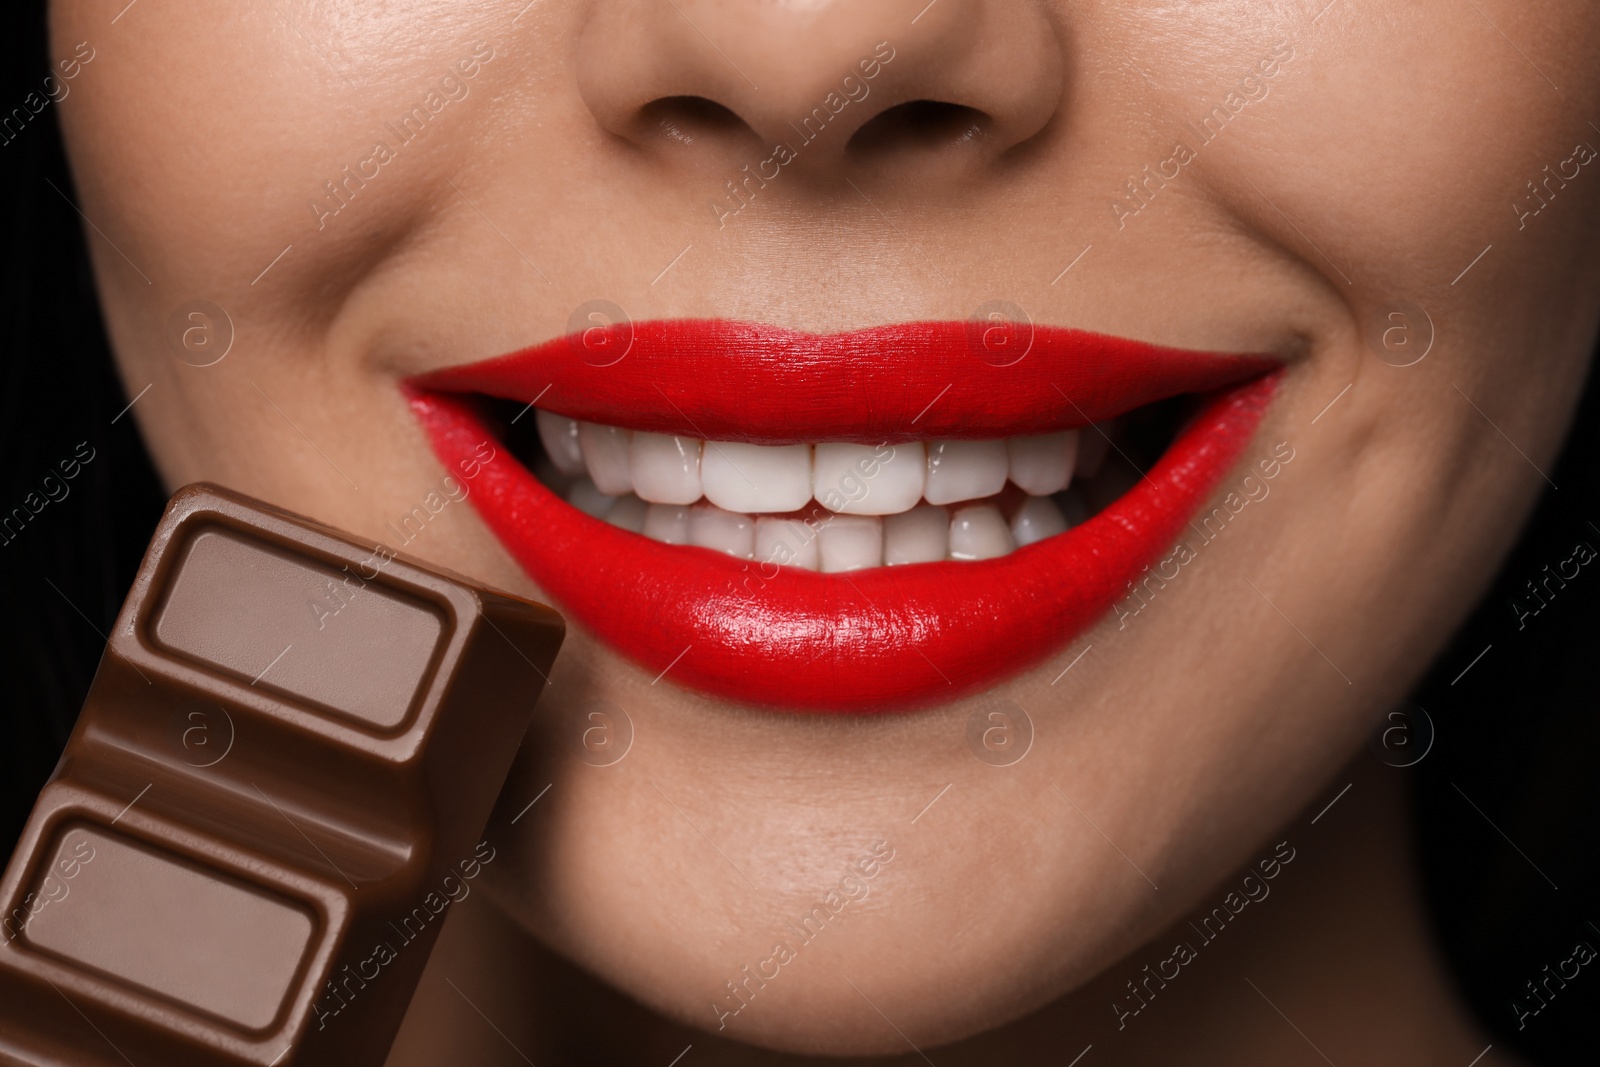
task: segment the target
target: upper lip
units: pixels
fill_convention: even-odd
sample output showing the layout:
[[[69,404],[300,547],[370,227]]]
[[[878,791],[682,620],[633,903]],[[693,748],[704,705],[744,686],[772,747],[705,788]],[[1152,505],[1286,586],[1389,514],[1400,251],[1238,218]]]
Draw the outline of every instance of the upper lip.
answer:
[[[1153,345],[1080,330],[1045,326],[1007,327],[956,321],[914,322],[825,335],[737,321],[673,319],[595,327],[498,358],[436,371],[412,380],[419,388],[485,394],[531,404],[575,419],[703,439],[776,444],[809,441],[893,442],[933,438],[997,438],[1077,428],[1174,395],[1211,390],[1252,378],[1278,365],[1273,355],[1200,352]]]
[[[405,383],[412,405],[442,462],[475,476],[471,497],[481,516],[539,586],[581,625],[658,677],[729,699],[784,708],[863,712],[926,706],[988,687],[1044,659],[1100,619],[1185,528],[1247,445],[1275,389],[1277,357],[1168,348],[1070,329],[1037,327],[1025,357],[973,351],[967,322],[919,322],[826,336],[717,319],[642,322],[590,340],[629,342],[595,349],[568,335],[515,354],[429,373]],[[994,438],[1077,428],[1180,393],[1215,394],[1134,487],[1096,516],[1064,533],[983,562],[939,562],[826,574],[747,562],[703,548],[662,544],[584,515],[548,489],[503,449],[492,451],[491,433],[475,405],[451,393],[483,393],[597,423],[710,439],[775,443],[838,440],[872,443],[939,437]]]

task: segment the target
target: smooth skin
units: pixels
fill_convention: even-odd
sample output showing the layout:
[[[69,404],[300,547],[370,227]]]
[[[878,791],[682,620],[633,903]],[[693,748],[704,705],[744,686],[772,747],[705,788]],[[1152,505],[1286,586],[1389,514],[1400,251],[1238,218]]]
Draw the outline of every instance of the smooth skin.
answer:
[[[1245,463],[1293,449],[1271,490],[1125,627],[1111,617],[1049,662],[976,700],[870,721],[756,714],[680,690],[573,631],[490,829],[498,857],[450,925],[391,1062],[623,1062],[774,1063],[813,1053],[954,1063],[1064,1063],[1093,1043],[1090,1063],[1467,1063],[1488,1043],[1462,1012],[1424,927],[1404,832],[1403,776],[1362,747],[1474,604],[1524,520],[1566,432],[1600,320],[1600,162],[1573,162],[1600,141],[1600,8],[1586,0],[1244,3],[976,0],[744,3],[727,0],[174,5],[57,0],[52,54],[94,47],[60,112],[114,347],[139,424],[168,486],[211,479],[529,596],[540,595],[464,502],[447,505],[409,545],[387,528],[439,486],[442,471],[399,392],[404,376],[512,351],[565,332],[573,308],[603,297],[635,317],[723,316],[818,331],[968,314],[987,299],[1009,299],[1039,320],[1190,348],[1279,352],[1292,364]],[[1282,840],[1297,856],[1218,944],[1119,1031],[1114,998]],[[715,1036],[720,1000],[879,840],[894,859]],[[725,183],[756,163],[883,41],[895,57],[749,205],[728,217]],[[1028,710],[1036,739],[1023,761],[1001,769],[977,760],[965,741],[968,716],[996,697]],[[236,334],[226,359],[204,368],[174,357],[168,318],[199,298],[223,307]],[[622,762],[599,768],[581,759],[584,714],[602,699],[627,710],[635,737]],[[1421,344],[1420,306],[1435,332],[1427,358],[1404,369],[1376,358],[1368,327],[1398,308]],[[340,202],[324,186],[372,157],[380,139],[393,154]],[[386,130],[433,89],[439,106],[408,144]],[[1195,157],[1133,201],[1124,183],[1161,168],[1181,141]],[[914,121],[893,106],[920,99],[956,105]],[[1209,143],[1191,129],[1217,104],[1227,116]],[[1315,827],[1308,820],[1348,781],[1354,787]],[[1557,174],[1537,215],[1529,185]]]

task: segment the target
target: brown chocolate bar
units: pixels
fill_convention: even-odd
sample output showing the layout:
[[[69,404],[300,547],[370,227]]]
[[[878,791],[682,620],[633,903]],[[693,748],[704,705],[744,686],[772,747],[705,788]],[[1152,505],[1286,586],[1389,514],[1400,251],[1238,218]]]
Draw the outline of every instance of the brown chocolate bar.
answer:
[[[385,1058],[450,904],[494,853],[480,837],[563,637],[563,623],[555,611],[359,541],[339,531],[212,486],[181,489],[168,506],[116,625],[64,757],[38,800],[0,886],[0,1063],[32,1065],[380,1065]]]

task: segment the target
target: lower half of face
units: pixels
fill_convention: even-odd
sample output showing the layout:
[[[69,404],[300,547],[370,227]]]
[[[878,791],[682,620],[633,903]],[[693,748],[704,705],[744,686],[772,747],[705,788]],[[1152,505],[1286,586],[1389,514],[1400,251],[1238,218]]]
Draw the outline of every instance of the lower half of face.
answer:
[[[1561,442],[1595,337],[1600,212],[1600,78],[1582,53],[1596,16],[1577,2],[1506,26],[1536,70],[1488,29],[1432,3],[1393,17],[1429,33],[1430,53],[1397,60],[1390,26],[1225,3],[1179,17],[1149,5],[946,3],[819,22],[791,13],[752,20],[708,2],[687,25],[630,21],[598,1],[499,14],[391,9],[344,18],[297,7],[210,18],[136,7],[107,32],[89,3],[56,4],[53,51],[72,94],[60,106],[110,332],[142,431],[168,484],[213,480],[563,609],[571,632],[490,832],[504,840],[496,896],[554,948],[660,1011],[761,1044],[843,1053],[898,1048],[839,972],[928,1043],[976,1032],[1073,988],[1169,923],[1305,803],[1449,638],[1515,535]],[[759,1011],[732,990],[752,972],[768,982]]]

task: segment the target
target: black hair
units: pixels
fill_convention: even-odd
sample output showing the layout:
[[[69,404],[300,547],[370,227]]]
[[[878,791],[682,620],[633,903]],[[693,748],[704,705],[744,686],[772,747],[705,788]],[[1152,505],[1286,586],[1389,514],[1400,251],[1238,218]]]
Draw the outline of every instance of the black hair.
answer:
[[[1600,876],[1595,815],[1600,808],[1600,718],[1595,712],[1600,683],[1600,566],[1573,564],[1583,545],[1600,548],[1600,389],[1592,379],[1549,488],[1495,583],[1414,695],[1424,714],[1403,725],[1418,753],[1432,722],[1432,747],[1415,766],[1394,772],[1412,776],[1425,882],[1439,938],[1468,999],[1499,1045],[1517,1049],[1536,1062],[1565,1063],[1593,1053],[1589,1022],[1600,1017],[1600,974],[1550,982],[1579,941],[1600,948],[1600,908],[1593,907]],[[133,396],[118,383],[88,266],[86,241],[103,240],[80,220],[45,75],[52,71],[45,40],[45,3],[20,4],[0,50],[0,211],[7,213],[0,298],[5,386],[0,396],[0,601],[0,680],[10,712],[0,747],[0,849],[8,853],[76,718],[108,633],[162,507],[164,494],[126,408]]]
[[[111,626],[165,500],[130,413],[117,417],[128,401],[115,373],[100,315],[53,102],[44,77],[61,73],[47,56],[44,3],[31,3],[14,10],[0,53],[0,209],[5,215],[5,241],[0,289],[0,331],[5,379],[0,399],[0,658],[8,720],[0,747],[0,845],[8,855],[35,796],[64,746]],[[92,77],[92,64],[78,78]]]

